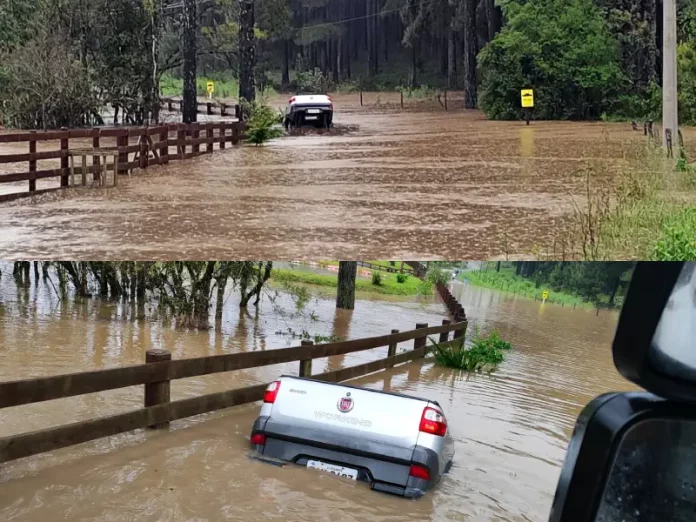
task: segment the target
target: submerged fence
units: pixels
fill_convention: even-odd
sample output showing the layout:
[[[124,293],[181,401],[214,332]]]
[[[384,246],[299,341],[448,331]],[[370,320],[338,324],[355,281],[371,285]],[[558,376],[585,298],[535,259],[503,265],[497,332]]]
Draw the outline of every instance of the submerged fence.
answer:
[[[389,335],[318,345],[303,340],[301,346],[257,352],[240,353],[176,360],[171,360],[171,354],[165,350],[151,350],[146,353],[146,364],[0,383],[0,409],[138,385],[144,385],[144,408],[130,412],[7,437],[0,439],[0,463],[25,457],[141,428],[164,428],[171,421],[261,400],[266,386],[262,384],[175,401],[170,401],[170,381],[179,379],[290,362],[299,361],[298,375],[330,382],[339,382],[372,373],[423,357],[428,353],[427,336],[439,334],[439,343],[450,343],[449,332],[456,338],[466,335],[467,320],[452,323],[444,319],[441,326],[428,327],[426,323],[419,323],[414,330],[403,332],[395,330]],[[362,351],[387,346],[387,357],[363,364],[319,374],[312,374],[312,360]],[[397,343],[413,340],[413,349],[396,354]]]
[[[11,143],[24,143],[27,151],[22,153],[0,154],[0,165],[20,164],[15,172],[0,172],[0,184],[28,181],[28,191],[0,194],[0,202],[20,197],[77,185],[85,185],[90,173],[93,183],[109,170],[114,170],[118,175],[129,174],[136,169],[142,169],[213,152],[217,143],[220,149],[224,149],[227,143],[238,144],[243,137],[245,126],[241,121],[185,124],[169,124],[152,127],[96,128],[39,132],[35,131],[0,134],[0,145]],[[36,181],[47,178],[60,178],[59,186],[37,191]],[[71,169],[71,162],[76,156],[83,161],[78,169]],[[112,164],[104,165],[103,159],[111,154],[115,158]],[[41,165],[48,168],[39,168],[39,163],[47,161],[49,165]],[[43,150],[37,150],[39,145]]]

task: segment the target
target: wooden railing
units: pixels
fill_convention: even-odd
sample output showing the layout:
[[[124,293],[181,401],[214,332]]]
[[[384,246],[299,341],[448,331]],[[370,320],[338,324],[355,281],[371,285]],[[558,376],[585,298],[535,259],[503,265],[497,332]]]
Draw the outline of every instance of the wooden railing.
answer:
[[[439,282],[436,286],[438,292],[449,312],[453,317],[455,322],[467,321],[465,310],[450,291],[448,286]]]
[[[171,421],[260,400],[267,384],[262,384],[170,402],[170,380],[290,362],[299,361],[299,375],[330,382],[339,382],[378,371],[425,356],[428,351],[427,336],[438,335],[440,344],[450,342],[449,333],[454,331],[453,338],[465,336],[467,321],[452,323],[444,319],[441,326],[429,327],[425,323],[417,324],[415,330],[403,332],[395,330],[389,335],[319,345],[315,345],[310,341],[303,341],[301,346],[265,351],[230,354],[178,360],[171,360],[171,354],[165,350],[151,350],[146,353],[146,364],[0,383],[0,409],[138,385],[144,385],[144,408],[127,413],[74,423],[58,427],[0,438],[0,463],[9,461],[141,428],[164,428]],[[355,366],[313,375],[311,360],[372,349],[387,346],[387,357]],[[396,355],[397,343],[414,340],[413,349]]]
[[[217,114],[213,111],[218,111],[220,116],[233,116],[239,120],[241,120],[241,106],[238,104],[230,104],[219,101],[209,101],[203,102],[197,101],[197,112],[201,113],[205,112],[208,115]],[[183,100],[174,98],[161,98],[162,107],[167,109],[170,112],[183,112]],[[201,107],[205,107],[205,111],[201,110]]]
[[[406,262],[394,262],[400,265],[389,266],[374,264],[369,262],[363,261],[358,261],[358,265],[369,269],[374,270],[385,271],[393,273],[399,273],[416,274],[416,270],[410,267],[405,267]]]
[[[190,124],[170,124],[153,127],[97,128],[40,132],[36,131],[0,134],[0,143],[26,143],[27,153],[0,154],[0,164],[26,163],[29,170],[21,172],[0,173],[0,184],[21,181],[29,181],[28,192],[0,195],[0,202],[45,191],[36,191],[36,179],[60,177],[60,188],[70,187],[70,175],[69,160],[71,144],[75,144],[78,139],[77,147],[85,150],[85,140],[91,140],[92,148],[96,151],[113,151],[118,153],[118,174],[127,174],[136,169],[145,169],[153,165],[167,164],[171,161],[186,159],[214,151],[214,144],[218,143],[220,149],[224,149],[227,143],[237,144],[243,138],[244,124],[239,122],[210,122]],[[95,154],[83,175],[100,172],[99,156]],[[59,168],[37,169],[37,161],[59,160]],[[48,142],[56,142],[57,149],[37,152],[37,143],[44,144]],[[106,169],[114,168],[110,163]]]

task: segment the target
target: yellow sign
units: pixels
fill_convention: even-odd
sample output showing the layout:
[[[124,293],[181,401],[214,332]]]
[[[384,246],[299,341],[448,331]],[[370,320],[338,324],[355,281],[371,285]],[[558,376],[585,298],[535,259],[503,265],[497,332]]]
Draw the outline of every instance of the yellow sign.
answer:
[[[530,108],[534,107],[534,95],[532,89],[522,89],[521,92],[521,103],[523,108]]]
[[[208,82],[207,83],[207,90],[208,94],[212,94],[214,91],[214,82],[210,81]]]
[[[542,298],[544,301],[548,299],[548,291],[543,291],[542,294]]]

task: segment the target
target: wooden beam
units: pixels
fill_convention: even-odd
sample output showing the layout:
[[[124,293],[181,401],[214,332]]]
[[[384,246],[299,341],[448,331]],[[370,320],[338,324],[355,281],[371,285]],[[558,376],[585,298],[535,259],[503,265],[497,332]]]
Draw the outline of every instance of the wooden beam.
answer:
[[[380,347],[446,331],[455,331],[466,327],[466,323],[456,323],[451,325],[431,327],[394,334],[312,346],[301,346],[258,352],[248,352],[168,361],[71,374],[45,377],[0,383],[0,408],[32,403],[138,385],[269,365],[346,354]]]

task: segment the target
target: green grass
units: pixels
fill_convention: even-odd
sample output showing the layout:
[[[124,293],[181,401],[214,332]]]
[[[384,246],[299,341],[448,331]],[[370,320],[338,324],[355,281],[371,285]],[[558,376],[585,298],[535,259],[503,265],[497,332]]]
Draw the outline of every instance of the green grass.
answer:
[[[432,285],[422,281],[414,277],[409,277],[403,284],[397,281],[397,274],[392,274],[381,272],[381,285],[374,285],[371,280],[356,279],[356,290],[372,292],[391,295],[416,295],[423,294],[428,295],[432,294]],[[305,272],[288,269],[274,269],[272,273],[271,279],[278,282],[310,284],[327,287],[337,287],[338,283],[338,276],[317,274],[309,272]]]
[[[681,210],[664,221],[660,230],[660,236],[655,244],[653,252],[653,259],[657,260],[676,261],[691,261],[696,259],[696,207]]]
[[[432,339],[430,340],[434,347],[434,353],[437,364],[447,367],[471,372],[492,371],[504,360],[504,352],[511,349],[511,344],[501,338],[497,330],[492,331],[486,335],[481,335],[475,327],[474,337],[469,348],[465,348],[464,337],[447,344],[441,345]]]
[[[530,298],[541,300],[543,290],[548,291],[548,302],[570,306],[577,306],[589,308],[597,307],[595,303],[585,301],[583,297],[568,292],[556,291],[549,287],[543,285],[537,289],[533,280],[517,276],[513,268],[501,268],[500,273],[493,270],[465,272],[458,275],[458,280],[463,281],[468,278],[471,285],[499,290]],[[608,301],[608,296],[601,296],[600,300]]]

